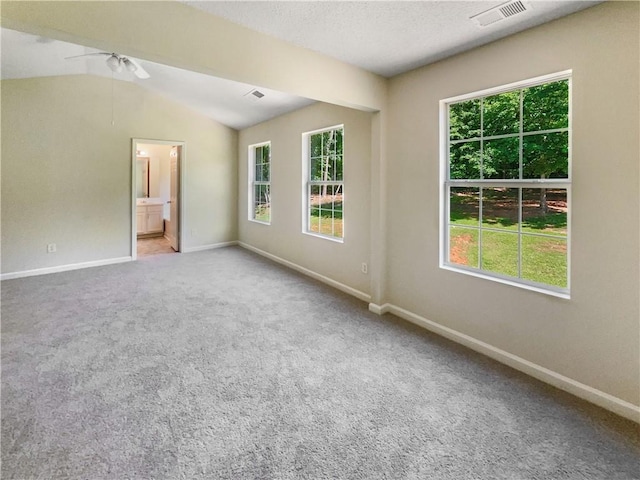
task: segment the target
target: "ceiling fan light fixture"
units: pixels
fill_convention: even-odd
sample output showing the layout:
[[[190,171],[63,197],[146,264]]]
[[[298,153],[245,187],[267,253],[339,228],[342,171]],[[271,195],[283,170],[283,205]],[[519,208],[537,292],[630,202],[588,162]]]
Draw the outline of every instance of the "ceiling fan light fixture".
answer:
[[[131,61],[127,58],[126,57],[122,59],[122,61],[126,69],[131,72],[135,72],[137,70],[137,66]]]
[[[120,73],[122,70],[122,64],[121,60],[117,55],[113,54],[107,58],[106,62],[109,67],[113,72]]]
[[[150,78],[149,73],[145,71],[144,67],[133,58],[129,58],[114,52],[95,52],[67,57],[64,58],[68,60],[82,57],[101,56],[106,56],[105,64],[115,73],[120,73],[125,69],[135,75],[139,79],[146,79]]]

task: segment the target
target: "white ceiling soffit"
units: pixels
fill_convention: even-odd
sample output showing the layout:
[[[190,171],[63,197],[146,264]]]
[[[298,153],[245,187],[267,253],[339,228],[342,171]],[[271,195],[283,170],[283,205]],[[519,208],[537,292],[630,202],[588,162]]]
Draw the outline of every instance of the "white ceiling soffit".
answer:
[[[256,90],[265,95],[259,99],[254,95],[245,96],[254,90],[256,86],[228,80],[141,60],[140,64],[151,75],[149,79],[139,79],[125,69],[120,73],[113,73],[106,64],[104,56],[91,56],[66,60],[65,57],[99,52],[95,49],[3,28],[1,32],[1,79],[17,79],[52,76],[86,74],[112,78],[132,82],[235,129],[242,129],[314,103],[315,101],[260,87]]]
[[[388,77],[422,66],[597,4],[602,1],[581,1],[526,0],[528,11],[506,18],[482,28],[470,18],[510,1],[391,1],[183,1],[183,3],[252,29]]]

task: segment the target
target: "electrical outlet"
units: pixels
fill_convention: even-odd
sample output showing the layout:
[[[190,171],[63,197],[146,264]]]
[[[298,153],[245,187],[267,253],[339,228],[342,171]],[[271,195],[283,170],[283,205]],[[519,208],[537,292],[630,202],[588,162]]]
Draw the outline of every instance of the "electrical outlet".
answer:
[[[55,253],[57,249],[56,244],[54,243],[49,243],[51,244],[47,244],[47,253]]]
[[[363,274],[367,274],[368,270],[368,266],[366,262],[365,264],[364,261],[361,265],[361,270]]]

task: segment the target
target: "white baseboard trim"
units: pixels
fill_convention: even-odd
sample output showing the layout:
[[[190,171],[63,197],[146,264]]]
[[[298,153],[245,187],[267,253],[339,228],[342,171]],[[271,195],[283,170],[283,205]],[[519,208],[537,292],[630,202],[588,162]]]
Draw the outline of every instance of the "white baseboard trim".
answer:
[[[373,303],[369,303],[368,309],[373,313],[380,315],[384,315],[384,314],[389,312],[389,310],[390,304],[387,303],[382,305],[378,305]]]
[[[114,264],[132,261],[132,256],[122,257],[102,260],[63,265],[15,272],[0,274],[0,281],[26,277],[42,275],[67,271]]]
[[[330,278],[313,271],[289,261],[257,248],[243,242],[238,242],[238,245],[244,248],[290,268],[346,293],[351,295],[367,303],[371,301],[371,296],[363,292],[348,286]]]
[[[214,249],[238,245],[238,241],[230,241],[228,242],[224,242],[193,247],[186,247],[181,249],[181,253],[189,253],[201,251]]]
[[[386,303],[382,305],[369,304],[369,310],[374,313],[383,314],[388,312],[462,345],[555,387],[565,391],[640,424],[640,407],[541,366],[450,328],[427,319],[395,305]]]

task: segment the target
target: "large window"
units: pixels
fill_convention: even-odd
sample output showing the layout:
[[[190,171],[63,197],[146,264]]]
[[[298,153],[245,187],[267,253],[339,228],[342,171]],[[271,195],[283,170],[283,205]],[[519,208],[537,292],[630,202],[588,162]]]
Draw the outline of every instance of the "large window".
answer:
[[[343,210],[344,189],[343,178],[343,125],[323,130],[303,134],[303,143],[305,151],[304,159],[305,191],[304,195],[306,208],[305,233],[323,236],[336,240],[340,240],[344,237]]]
[[[249,218],[251,220],[263,223],[270,224],[271,220],[271,147],[270,142],[258,144],[249,146],[249,175],[250,179]]]
[[[441,101],[442,127],[442,237],[441,266],[460,271],[563,296],[569,294],[569,254],[570,146],[570,72],[563,72],[503,87]]]

